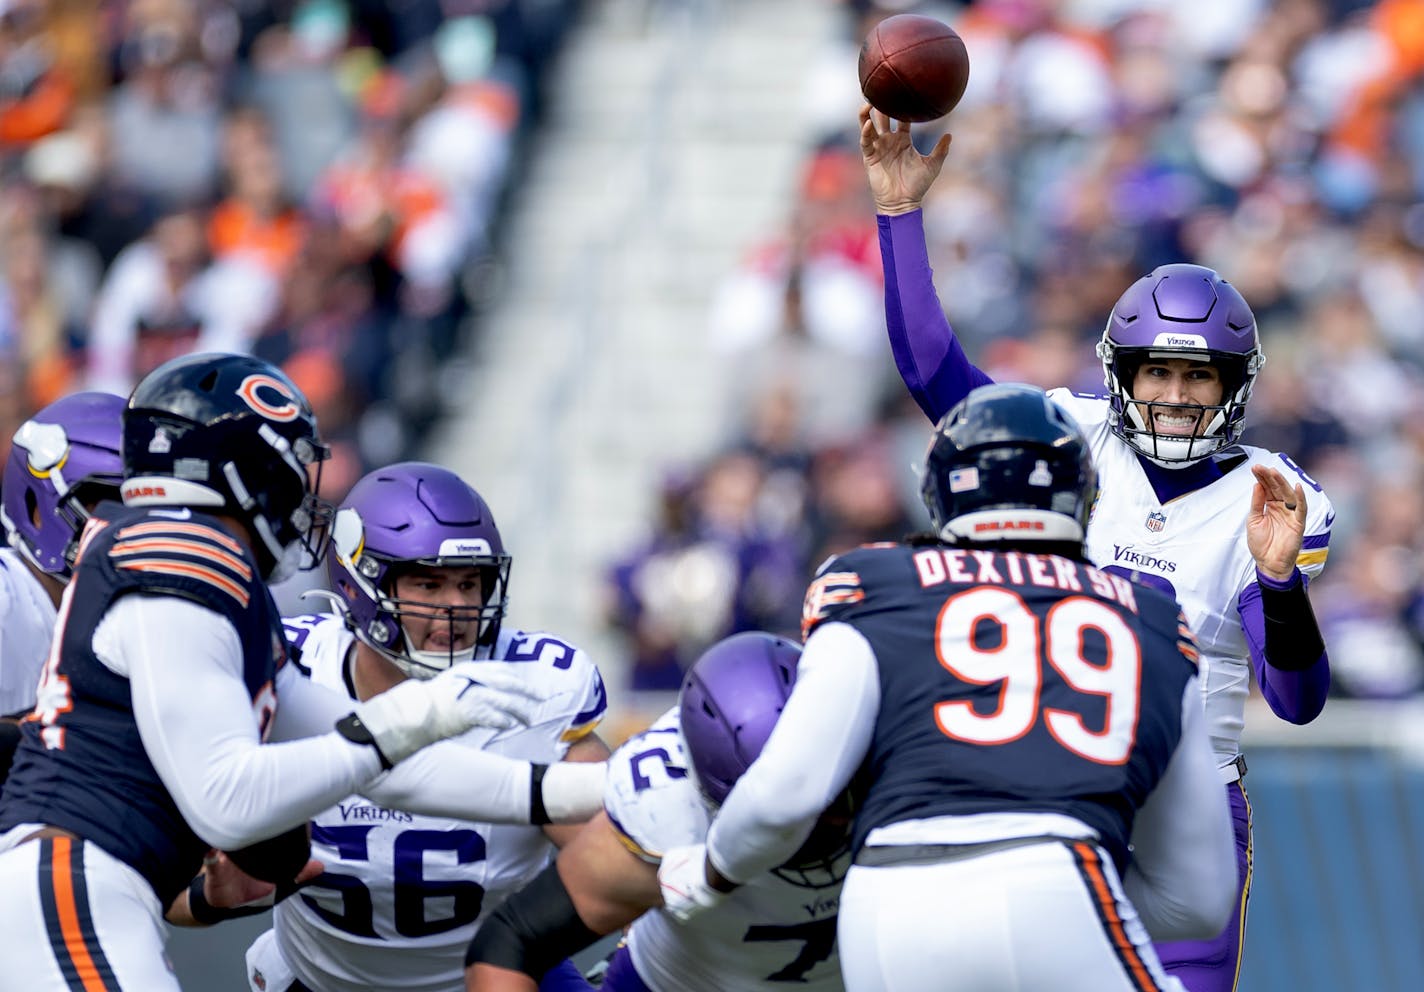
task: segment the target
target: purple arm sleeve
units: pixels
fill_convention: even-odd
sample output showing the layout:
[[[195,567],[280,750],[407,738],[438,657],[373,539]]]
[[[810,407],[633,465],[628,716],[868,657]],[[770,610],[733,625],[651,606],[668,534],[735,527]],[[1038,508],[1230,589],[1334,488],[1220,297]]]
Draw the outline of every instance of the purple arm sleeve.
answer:
[[[879,243],[884,268],[886,321],[893,355],[898,370],[915,401],[930,419],[936,422],[974,388],[994,381],[969,362],[947,319],[935,291],[925,241],[922,210],[893,217],[877,216]]]
[[[1238,597],[1238,607],[1247,639],[1252,663],[1262,694],[1270,707],[1280,718],[1297,725],[1309,723],[1318,716],[1324,707],[1330,684],[1330,670],[1328,656],[1322,645],[1319,656],[1314,662],[1303,667],[1297,661],[1289,671],[1272,664],[1266,650],[1266,621],[1260,583],[1270,583],[1274,589],[1291,589],[1296,581],[1304,584],[1307,579],[1297,571],[1293,579],[1285,583],[1277,583],[1263,576],[1249,585]],[[1316,626],[1313,617],[1302,618],[1302,625]],[[1310,609],[1307,598],[1304,609]]]

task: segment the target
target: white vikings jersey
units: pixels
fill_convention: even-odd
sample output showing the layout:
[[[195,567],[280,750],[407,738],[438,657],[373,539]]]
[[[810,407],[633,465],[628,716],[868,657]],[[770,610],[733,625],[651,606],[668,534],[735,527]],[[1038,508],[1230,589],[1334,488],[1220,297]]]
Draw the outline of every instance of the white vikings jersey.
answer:
[[[1240,593],[1256,581],[1255,562],[1248,549],[1245,530],[1255,481],[1249,467],[1256,463],[1277,469],[1293,484],[1297,477],[1304,486],[1308,507],[1304,541],[1297,565],[1312,580],[1323,570],[1334,511],[1322,488],[1286,456],[1251,446],[1240,447],[1241,456],[1224,476],[1206,487],[1161,504],[1131,446],[1112,433],[1108,424],[1109,400],[1056,389],[1047,394],[1073,416],[1088,438],[1101,489],[1087,534],[1087,556],[1100,567],[1168,591],[1177,598],[1197,639],[1209,732],[1216,755],[1223,767],[1238,755],[1245,701],[1249,693],[1250,667],[1249,651],[1237,606]]]
[[[835,942],[841,882],[818,888],[799,886],[769,871],[740,887],[715,909],[681,925],[661,910],[647,912],[632,924],[627,937],[628,950],[639,976],[654,992],[777,992],[792,983],[801,990],[839,990],[843,988]],[[655,865],[668,848],[705,842],[711,816],[689,776],[676,708],[663,715],[650,729],[626,742],[610,760],[604,808],[630,850]]]
[[[275,941],[285,962],[305,984],[325,992],[363,992],[370,989],[464,992],[463,956],[480,920],[536,875],[552,858],[554,850],[539,827],[483,824],[416,815],[353,796],[316,817],[312,823],[313,856],[328,866],[323,877],[280,903],[274,912]],[[606,696],[598,670],[584,652],[548,634],[506,629],[501,632],[490,665],[513,670],[547,699],[530,727],[507,731],[476,729],[458,739],[463,743],[520,759],[551,763],[562,758],[571,744],[591,732],[606,710]],[[346,656],[354,638],[337,616],[287,618],[288,638],[301,646],[300,661],[314,681],[353,695]]]
[[[57,610],[48,593],[17,551],[4,547],[0,552],[0,716],[31,709],[35,704],[38,679],[48,654],[57,619]]]

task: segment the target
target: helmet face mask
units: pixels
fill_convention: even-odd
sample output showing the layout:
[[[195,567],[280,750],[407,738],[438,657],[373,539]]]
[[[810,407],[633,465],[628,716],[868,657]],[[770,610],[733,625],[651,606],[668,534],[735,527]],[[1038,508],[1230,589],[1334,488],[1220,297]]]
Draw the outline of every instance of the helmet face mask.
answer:
[[[123,498],[127,506],[174,505],[203,508],[238,519],[250,531],[254,553],[265,582],[279,582],[297,570],[312,569],[324,556],[331,506],[318,496],[322,464],[330,453],[318,437],[315,416],[303,395],[278,368],[248,355],[198,354],[175,359],[154,370],[137,385],[124,414],[123,447],[125,471]]]
[[[1071,418],[1038,388],[1011,384],[995,384],[979,387],[943,416],[932,436],[921,478],[921,494],[936,535],[949,543],[1055,542],[1081,545],[1098,488],[1087,441]]]
[[[80,534],[93,506],[107,499],[117,500],[123,472],[120,453],[123,398],[108,393],[86,392],[63,397],[37,413],[17,430],[4,471],[3,497],[0,501],[0,515],[10,542],[36,568],[66,582],[70,577]]]
[[[482,497],[455,474],[439,466],[411,462],[372,472],[357,483],[336,515],[328,567],[331,583],[348,623],[359,640],[414,678],[429,678],[458,661],[492,657],[505,613],[511,557],[506,554],[494,519]],[[415,588],[427,580],[428,590]]]
[[[1178,468],[1200,461],[1239,441],[1256,375],[1264,363],[1254,318],[1242,294],[1212,270],[1195,264],[1163,265],[1134,283],[1115,304],[1097,348],[1110,398],[1109,423],[1112,431],[1156,464]],[[1147,411],[1133,396],[1133,380],[1144,363],[1181,359],[1209,364],[1220,373],[1223,389],[1220,403],[1213,405],[1152,403]],[[1156,431],[1152,414],[1168,408],[1198,415],[1198,428],[1189,436]]]

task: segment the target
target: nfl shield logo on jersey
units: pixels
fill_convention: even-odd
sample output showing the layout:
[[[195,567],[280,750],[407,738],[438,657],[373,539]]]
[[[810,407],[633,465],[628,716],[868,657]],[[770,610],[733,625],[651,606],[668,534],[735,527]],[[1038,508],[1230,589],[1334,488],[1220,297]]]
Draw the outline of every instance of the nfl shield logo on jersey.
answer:
[[[1146,526],[1149,531],[1155,532],[1159,532],[1163,530],[1166,522],[1166,517],[1165,513],[1161,512],[1150,511],[1146,520]]]

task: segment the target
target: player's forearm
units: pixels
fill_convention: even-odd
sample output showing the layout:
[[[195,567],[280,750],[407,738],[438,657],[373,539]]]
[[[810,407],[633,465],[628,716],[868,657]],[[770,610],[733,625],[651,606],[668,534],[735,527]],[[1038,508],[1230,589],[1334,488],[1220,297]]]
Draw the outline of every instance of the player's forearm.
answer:
[[[120,601],[100,625],[94,640],[128,674],[134,719],[150,760],[189,825],[205,842],[220,849],[243,848],[297,826],[356,790],[380,772],[380,758],[374,749],[350,742],[332,730],[321,736],[278,744],[262,744],[249,690],[239,677],[241,650],[233,624],[203,607],[166,597],[132,597]],[[167,637],[154,637],[132,632],[166,629]]]
[[[913,398],[930,419],[937,422],[944,413],[977,386],[993,381],[969,362],[948,321],[936,293],[926,247],[922,211],[917,210],[906,214],[877,218],[885,282],[886,321],[892,352],[899,372]]]
[[[1229,809],[1206,731],[1196,680],[1191,681],[1183,695],[1181,740],[1160,781],[1136,815],[1132,832],[1133,859],[1123,877],[1124,888],[1149,933],[1157,940],[1204,939],[1217,935],[1229,918],[1235,897],[1235,849]],[[1183,808],[1195,811],[1190,817],[1180,815]]]
[[[466,969],[465,989],[469,992],[537,992],[538,982],[521,972],[482,963],[477,963]]]
[[[515,991],[534,987],[519,981],[520,976],[537,981],[568,957],[594,943],[600,935],[586,925],[580,917],[556,866],[549,865],[520,891],[508,899],[481,925],[467,949],[465,958],[467,989]]]
[[[354,744],[334,732],[320,737],[278,744],[247,743],[229,738],[193,751],[199,760],[176,773],[160,771],[194,832],[211,846],[226,850],[248,847],[299,825],[357,791],[381,771],[375,750]]]
[[[561,762],[545,767],[451,742],[439,742],[414,755],[362,791],[369,798],[381,805],[423,815],[475,821],[514,824],[572,823],[586,820],[600,809],[607,764],[600,762]]]
[[[1307,724],[1322,712],[1330,687],[1330,670],[1328,657],[1316,617],[1308,597],[1306,581],[1298,570],[1284,583],[1263,576],[1243,593],[1238,604],[1247,637],[1253,665],[1262,694],[1273,711],[1283,719],[1296,724]]]
[[[805,841],[822,811],[845,789],[868,751],[880,703],[879,675],[874,653],[862,634],[846,624],[833,622],[820,625],[808,640],[798,667],[797,683],[760,756],[738,780],[708,832],[707,851],[710,867],[730,882],[741,883],[786,861]]]

